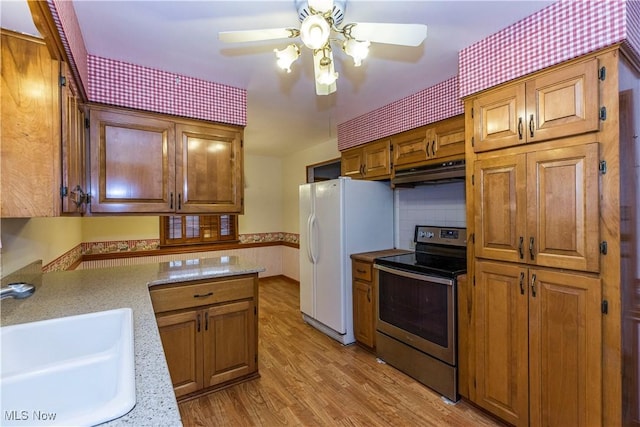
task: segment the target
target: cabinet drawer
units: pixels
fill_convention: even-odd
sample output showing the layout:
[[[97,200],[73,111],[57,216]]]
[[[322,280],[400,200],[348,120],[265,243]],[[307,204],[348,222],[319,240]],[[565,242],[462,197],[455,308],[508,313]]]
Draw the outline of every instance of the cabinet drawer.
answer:
[[[168,287],[157,289],[151,288],[150,293],[155,313],[194,307],[254,297],[254,280],[251,276],[242,278],[233,279],[216,282],[211,282],[199,283],[191,285],[180,285],[173,287]]]
[[[372,281],[372,265],[369,263],[358,261],[353,261],[353,278],[362,280],[367,281]]]

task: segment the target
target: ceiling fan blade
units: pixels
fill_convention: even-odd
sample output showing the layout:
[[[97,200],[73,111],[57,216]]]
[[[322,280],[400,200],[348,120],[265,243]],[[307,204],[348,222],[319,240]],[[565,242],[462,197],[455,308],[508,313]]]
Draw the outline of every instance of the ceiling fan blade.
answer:
[[[325,84],[321,83],[323,73],[335,73],[333,58],[332,52],[330,50],[328,56],[331,61],[329,68],[321,66],[320,62],[323,57],[323,50],[316,50],[313,55],[314,63],[314,77],[317,95],[329,95],[337,90],[337,85],[335,81],[330,84]]]
[[[405,24],[383,23],[354,23],[350,31],[351,36],[357,40],[366,40],[371,42],[409,46],[418,46],[427,38],[427,26],[422,24]]]
[[[324,13],[332,10],[333,8],[333,0],[308,0],[308,6],[321,13]]]
[[[289,38],[297,37],[298,33],[298,29],[282,28],[275,28],[271,29],[246,30],[242,31],[229,31],[219,32],[218,36],[220,41],[233,43],[236,42],[246,42],[266,40]]]

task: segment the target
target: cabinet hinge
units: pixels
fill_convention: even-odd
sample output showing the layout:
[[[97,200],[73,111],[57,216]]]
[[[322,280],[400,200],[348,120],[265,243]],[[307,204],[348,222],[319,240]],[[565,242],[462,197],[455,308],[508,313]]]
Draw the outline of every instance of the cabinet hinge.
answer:
[[[244,143],[243,138],[242,140],[241,138],[240,143],[241,148],[242,148]]]
[[[471,182],[472,186],[475,185],[475,176],[473,173],[471,176]]]
[[[476,285],[476,279],[474,274],[472,281],[473,286],[475,287]]]
[[[608,251],[608,246],[607,241],[602,241],[599,246],[600,248],[600,253],[604,255],[606,255]]]
[[[607,163],[605,160],[601,160],[603,161],[600,161],[599,166],[598,168],[600,173],[604,175],[605,174],[607,173]]]
[[[471,236],[472,243],[475,244],[475,233],[472,233]]]
[[[254,314],[258,315],[257,314],[257,307],[254,306]]]
[[[390,170],[393,170],[394,165],[392,161],[390,164]]]
[[[475,144],[474,138],[472,135],[471,142],[472,147],[474,147],[474,142]]]
[[[60,196],[63,198],[67,196],[68,194],[68,187],[66,186],[61,185],[60,190]]]
[[[392,143],[389,147],[390,151],[393,152],[393,146]]]
[[[598,76],[599,80],[604,81],[606,78],[606,67],[604,66],[598,70]]]
[[[89,118],[85,118],[84,121],[85,128],[88,129],[90,128],[90,122]]]
[[[608,302],[607,300],[603,300],[601,306],[601,310],[603,314],[608,314]]]
[[[599,118],[600,120],[605,121],[607,116],[607,112],[606,107],[605,108],[604,106],[600,108],[599,114]]]
[[[67,85],[67,81],[66,76],[60,75],[59,78],[59,85],[63,87]]]
[[[474,110],[475,109],[471,108],[471,118],[474,118]]]

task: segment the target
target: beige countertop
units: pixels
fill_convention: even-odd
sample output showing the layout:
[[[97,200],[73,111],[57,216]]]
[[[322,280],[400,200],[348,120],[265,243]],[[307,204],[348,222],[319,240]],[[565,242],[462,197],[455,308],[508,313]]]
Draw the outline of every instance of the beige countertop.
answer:
[[[150,286],[263,272],[264,268],[244,262],[237,256],[219,257],[166,262],[129,266],[45,273],[41,273],[41,263],[35,263],[22,270],[2,279],[3,284],[15,281],[25,281],[36,285],[36,292],[28,298],[20,300],[6,299],[0,302],[0,320],[2,326],[126,307],[133,309],[136,386],[136,405],[128,414],[104,424],[111,426],[129,425],[142,426],[178,426],[182,425],[165,358],[148,289]]]

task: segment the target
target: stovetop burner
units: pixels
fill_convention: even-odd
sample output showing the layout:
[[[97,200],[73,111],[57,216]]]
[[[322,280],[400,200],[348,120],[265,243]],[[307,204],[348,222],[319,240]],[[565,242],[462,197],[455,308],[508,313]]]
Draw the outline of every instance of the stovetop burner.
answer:
[[[415,231],[416,252],[377,258],[374,263],[416,273],[452,278],[465,273],[467,268],[466,261],[466,228],[448,228],[417,225]]]

